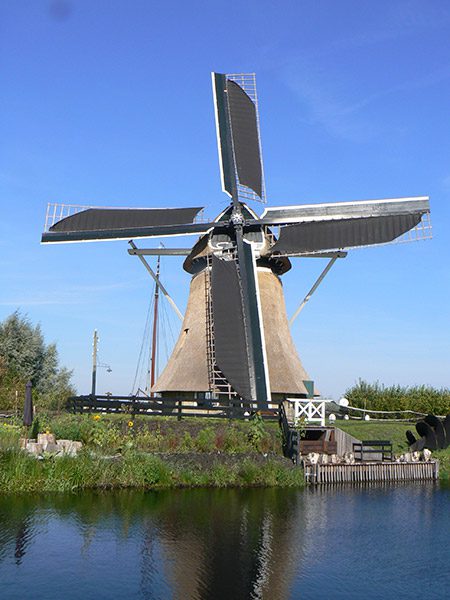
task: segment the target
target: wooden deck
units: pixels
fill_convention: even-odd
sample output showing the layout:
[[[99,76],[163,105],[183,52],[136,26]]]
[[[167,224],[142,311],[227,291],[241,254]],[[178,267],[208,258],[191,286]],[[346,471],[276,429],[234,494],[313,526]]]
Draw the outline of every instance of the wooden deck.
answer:
[[[363,483],[380,482],[395,482],[408,481],[437,480],[439,476],[439,461],[435,460],[424,462],[398,463],[394,462],[369,462],[349,464],[303,464],[306,482],[313,484]]]

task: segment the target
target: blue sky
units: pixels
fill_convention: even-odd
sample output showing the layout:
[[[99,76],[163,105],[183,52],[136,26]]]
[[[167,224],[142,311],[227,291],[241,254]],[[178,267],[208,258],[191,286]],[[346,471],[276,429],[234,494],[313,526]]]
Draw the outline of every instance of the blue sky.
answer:
[[[293,335],[305,366],[323,394],[337,397],[359,378],[387,383],[449,385],[450,357],[449,261],[450,171],[450,4],[445,0],[365,1],[215,1],[167,2],[102,0],[0,0],[0,320],[19,309],[41,325],[47,340],[57,342],[62,364],[74,370],[74,381],[80,393],[89,391],[92,330],[100,330],[100,359],[110,364],[114,372],[100,371],[98,392],[130,393],[135,372],[152,285],[139,260],[128,256],[126,242],[40,246],[47,202],[147,207],[205,205],[211,217],[228,203],[220,187],[209,72],[257,72],[263,153],[269,204],[277,205],[430,195],[434,238],[430,241],[353,251],[335,266],[294,325]],[[294,269],[283,278],[289,315],[295,309],[325,264],[322,260],[295,260]],[[162,279],[181,308],[185,306],[189,281],[178,258],[164,260]]]

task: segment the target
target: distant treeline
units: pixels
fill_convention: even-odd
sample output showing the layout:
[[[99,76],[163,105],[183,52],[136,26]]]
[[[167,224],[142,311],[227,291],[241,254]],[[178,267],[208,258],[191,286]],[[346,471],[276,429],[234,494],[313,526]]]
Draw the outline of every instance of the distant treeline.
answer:
[[[345,391],[345,395],[351,406],[370,410],[389,411],[394,411],[411,410],[423,413],[431,413],[439,415],[445,415],[450,413],[450,389],[446,388],[437,389],[427,385],[417,386],[402,386],[398,385],[386,386],[378,382],[372,383],[368,383],[360,379],[357,384]]]

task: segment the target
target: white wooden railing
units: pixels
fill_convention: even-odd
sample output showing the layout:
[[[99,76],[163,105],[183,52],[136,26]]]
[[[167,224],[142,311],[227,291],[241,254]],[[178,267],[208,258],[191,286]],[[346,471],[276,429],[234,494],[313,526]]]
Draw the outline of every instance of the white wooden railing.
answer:
[[[294,424],[296,425],[301,418],[304,418],[306,424],[313,423],[317,423],[321,426],[325,426],[325,402],[320,400],[309,400],[293,398],[287,398],[288,401],[294,405]]]

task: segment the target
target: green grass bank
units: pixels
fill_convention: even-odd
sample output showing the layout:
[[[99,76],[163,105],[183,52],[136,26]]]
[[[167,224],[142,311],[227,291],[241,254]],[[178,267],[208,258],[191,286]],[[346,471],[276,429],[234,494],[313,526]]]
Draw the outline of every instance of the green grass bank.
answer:
[[[103,489],[166,489],[186,487],[299,487],[304,485],[303,472],[282,456],[280,432],[277,424],[263,422],[258,419],[247,422],[237,422],[220,419],[186,419],[179,421],[169,417],[131,417],[127,415],[68,415],[51,416],[40,414],[29,433],[30,438],[47,431],[55,434],[58,439],[70,439],[83,442],[83,449],[77,457],[47,455],[41,461],[20,450],[19,439],[24,432],[20,422],[14,419],[0,420],[0,493],[39,492],[60,492]],[[400,454],[408,450],[405,433],[408,428],[414,430],[414,423],[338,421],[337,426],[360,439],[387,439],[392,441],[395,454]],[[450,449],[432,453],[440,462],[440,479],[450,481]]]
[[[71,439],[83,442],[83,449],[77,457],[47,455],[41,461],[19,449],[19,438],[25,431],[15,419],[0,422],[0,493],[69,491],[130,488],[143,489],[166,489],[184,487],[296,487],[304,485],[303,472],[282,456],[279,430],[277,423],[265,423],[258,419],[248,422],[232,422],[221,420],[186,419],[180,422],[170,418],[131,417],[126,415],[85,416],[66,415],[52,417],[40,414],[28,435],[33,438],[40,432],[52,432],[59,439]]]

